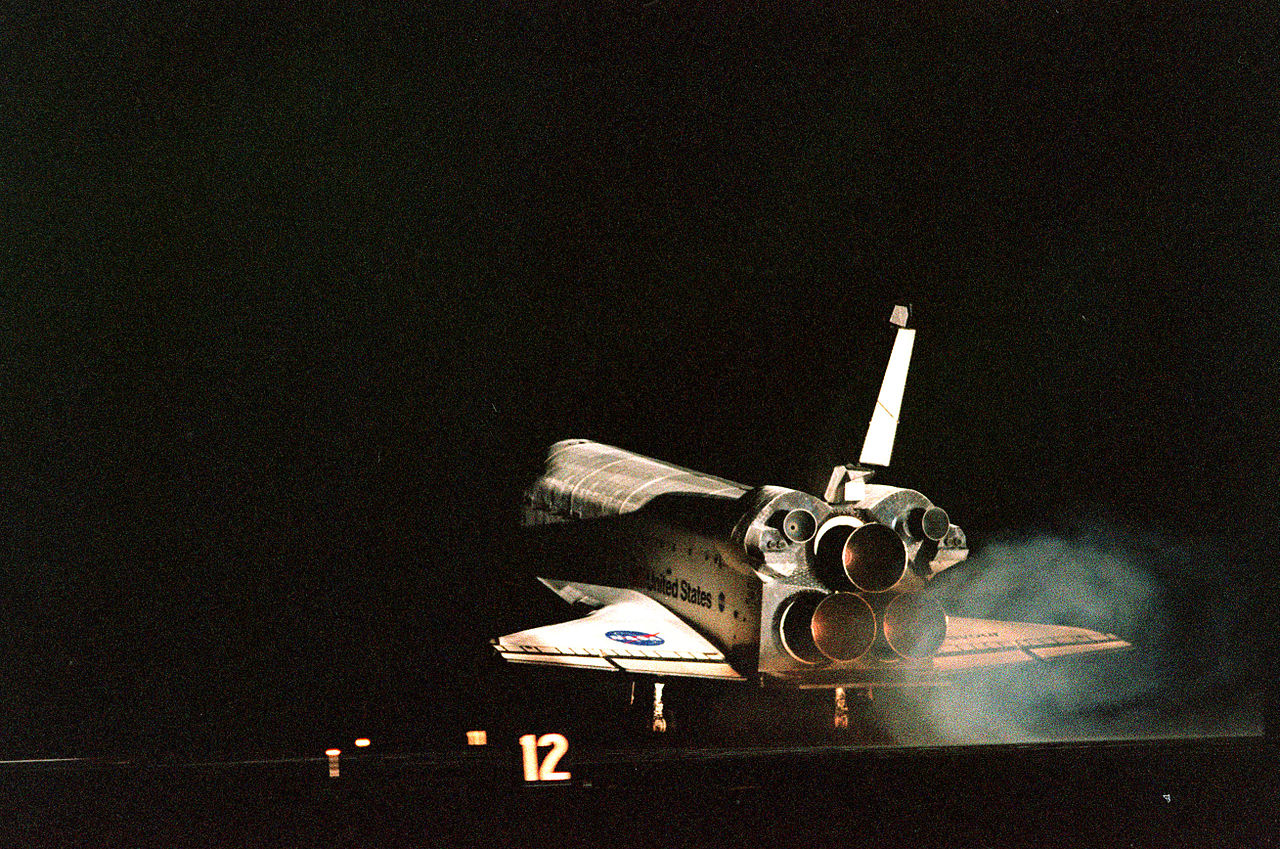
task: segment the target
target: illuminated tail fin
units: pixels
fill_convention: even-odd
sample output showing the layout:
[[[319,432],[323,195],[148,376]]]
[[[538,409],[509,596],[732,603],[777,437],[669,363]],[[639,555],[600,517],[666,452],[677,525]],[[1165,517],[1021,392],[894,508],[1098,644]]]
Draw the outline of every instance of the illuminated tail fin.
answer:
[[[863,445],[859,461],[863,465],[889,466],[914,340],[915,330],[906,327],[910,317],[910,308],[906,306],[895,306],[890,321],[899,328],[869,427]]]

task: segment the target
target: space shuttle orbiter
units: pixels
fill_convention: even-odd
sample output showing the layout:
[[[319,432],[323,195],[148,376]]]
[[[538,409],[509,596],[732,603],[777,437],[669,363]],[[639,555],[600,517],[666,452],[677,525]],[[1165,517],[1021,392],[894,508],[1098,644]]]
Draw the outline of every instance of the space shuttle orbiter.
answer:
[[[928,591],[931,578],[967,557],[966,537],[943,510],[917,490],[871,483],[869,466],[888,466],[914,341],[907,307],[894,308],[896,337],[858,465],[837,466],[822,497],[784,487],[744,485],[580,438],[551,445],[542,474],[524,494],[523,515],[542,582],[568,602],[589,611],[578,619],[506,635],[492,642],[497,653],[511,662],[663,676],[689,676],[805,687],[870,687],[944,683],[949,673],[977,667],[1048,661],[1065,655],[1120,650],[1130,645],[1119,637],[1082,628],[953,617]]]

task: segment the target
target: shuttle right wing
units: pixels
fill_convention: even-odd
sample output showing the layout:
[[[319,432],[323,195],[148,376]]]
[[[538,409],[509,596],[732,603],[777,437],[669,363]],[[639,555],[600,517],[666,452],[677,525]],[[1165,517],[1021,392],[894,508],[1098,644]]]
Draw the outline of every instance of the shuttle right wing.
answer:
[[[946,672],[993,666],[1050,660],[1069,655],[1130,649],[1130,644],[1117,636],[1082,628],[966,618],[947,616],[947,636],[934,657],[934,669]]]

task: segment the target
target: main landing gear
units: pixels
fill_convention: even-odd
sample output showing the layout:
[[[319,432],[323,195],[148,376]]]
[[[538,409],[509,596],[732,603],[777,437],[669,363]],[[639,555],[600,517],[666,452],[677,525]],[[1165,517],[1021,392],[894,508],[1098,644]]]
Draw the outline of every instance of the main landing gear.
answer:
[[[663,708],[662,695],[664,684],[661,680],[654,682],[654,691],[652,729],[653,733],[662,733],[667,731],[667,723],[663,713]]]
[[[654,689],[651,729],[652,733],[663,733],[667,731],[667,723],[663,711],[662,695],[664,686],[664,682],[660,680],[655,680],[653,685]],[[634,706],[636,698],[636,683],[633,679],[631,683],[631,690],[630,703]]]
[[[847,699],[844,687],[836,687],[834,691],[834,698],[835,706],[833,724],[833,729],[847,729],[849,725],[848,708]]]

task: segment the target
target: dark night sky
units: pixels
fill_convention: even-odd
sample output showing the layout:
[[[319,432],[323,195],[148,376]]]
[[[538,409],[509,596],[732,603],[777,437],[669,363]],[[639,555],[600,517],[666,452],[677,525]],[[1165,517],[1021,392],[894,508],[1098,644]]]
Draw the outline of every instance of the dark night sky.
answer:
[[[913,302],[921,331],[890,481],[916,487],[947,508],[973,541],[1094,518],[1179,542],[1230,539],[1228,571],[1255,578],[1276,530],[1277,392],[1274,17],[1223,5],[1204,18],[1061,3],[971,12],[827,6],[781,15],[661,3],[509,4],[483,11],[407,4],[310,14],[182,3],[63,6],[5,19],[0,119],[2,411],[0,637],[8,683],[0,695],[0,749],[42,753],[144,742],[160,750],[230,741],[256,747],[364,726],[405,734],[463,711],[490,637],[542,614],[509,536],[518,490],[550,441],[584,435],[751,484],[820,485],[831,462],[853,459],[890,339],[884,320],[895,300]]]

